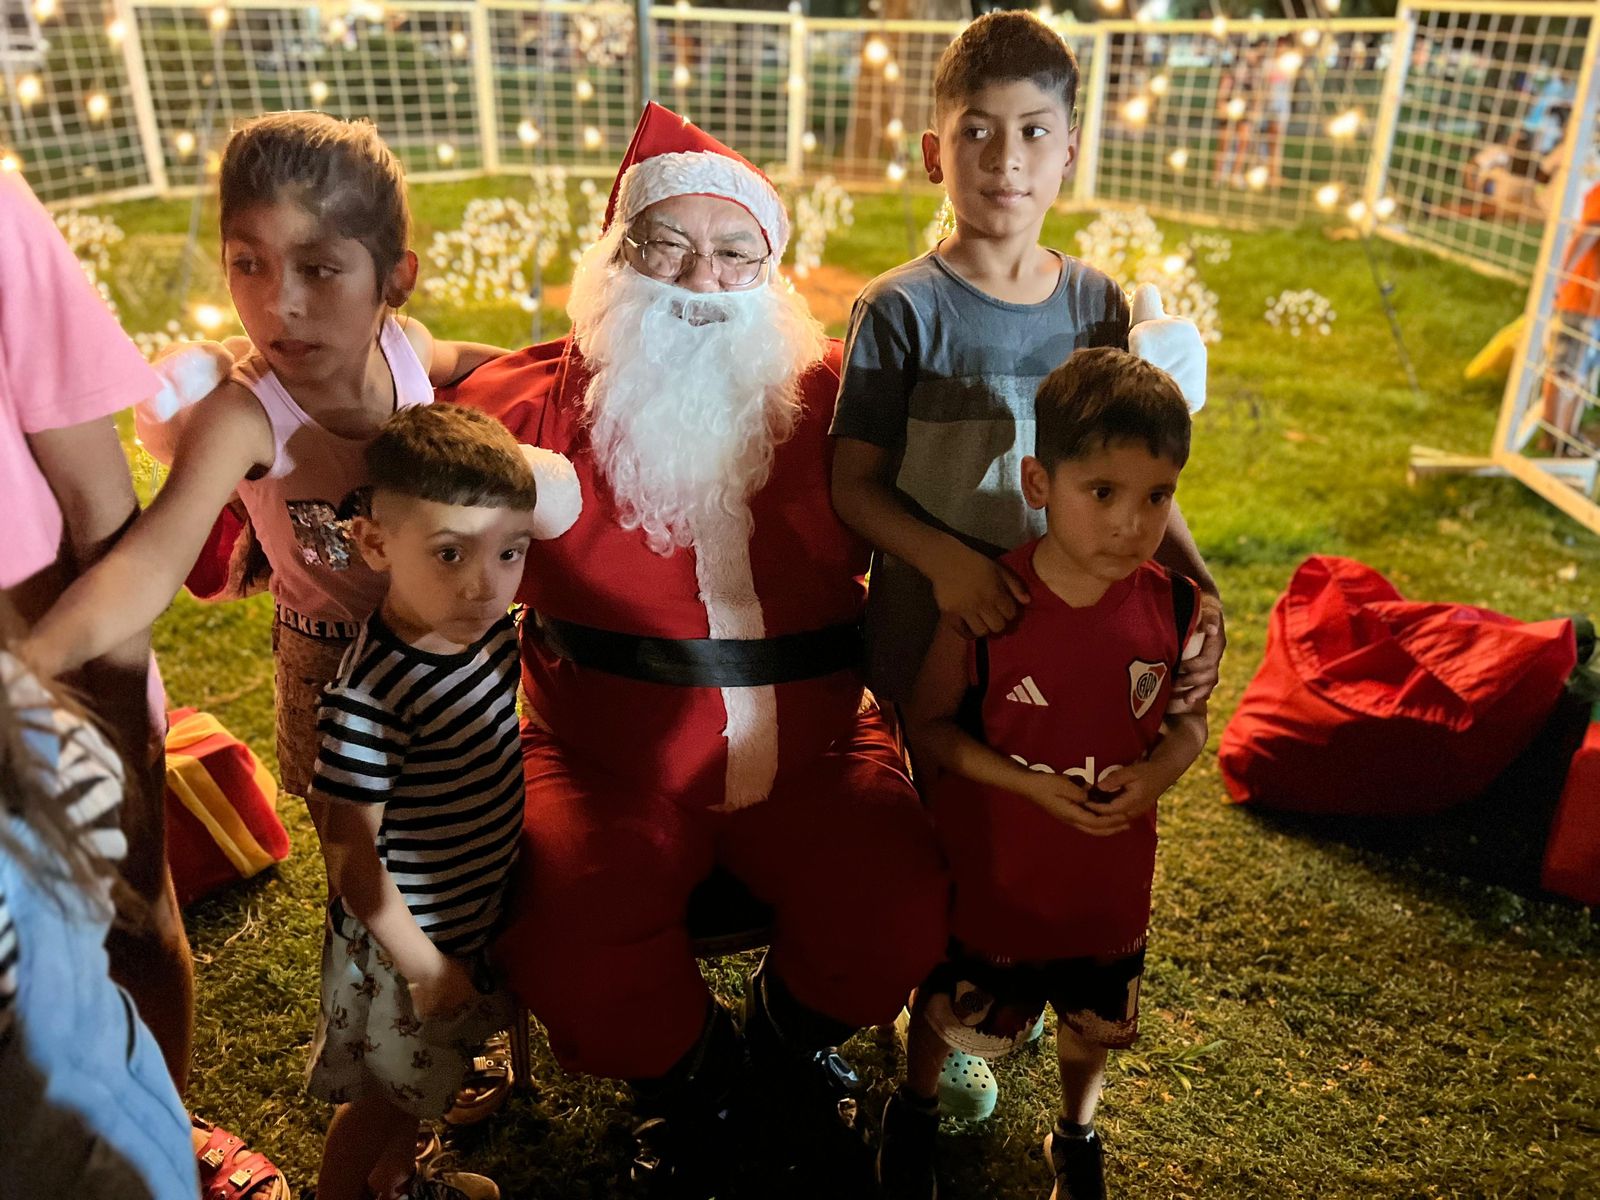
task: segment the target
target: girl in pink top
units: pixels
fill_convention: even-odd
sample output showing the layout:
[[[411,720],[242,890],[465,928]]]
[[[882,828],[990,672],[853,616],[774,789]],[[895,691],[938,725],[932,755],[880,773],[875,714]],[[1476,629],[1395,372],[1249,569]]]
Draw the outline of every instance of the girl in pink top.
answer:
[[[255,352],[186,415],[165,486],[118,547],[68,591],[37,628],[26,649],[48,671],[91,659],[157,617],[172,600],[203,546],[219,511],[237,490],[273,570],[279,761],[287,790],[305,796],[316,747],[315,727],[321,689],[335,674],[351,633],[382,599],[382,583],[351,550],[348,532],[366,481],[361,452],[395,409],[432,401],[432,384],[450,382],[503,350],[435,339],[416,321],[397,322],[389,311],[404,304],[416,284],[417,257],[407,246],[410,224],[402,168],[370,124],[303,112],[258,118],[235,132],[224,152],[220,178],[222,251],[230,294]]]

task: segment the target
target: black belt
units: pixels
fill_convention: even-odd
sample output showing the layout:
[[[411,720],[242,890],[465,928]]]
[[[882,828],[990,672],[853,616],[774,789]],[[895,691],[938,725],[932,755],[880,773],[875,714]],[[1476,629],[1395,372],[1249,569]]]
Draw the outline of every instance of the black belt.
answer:
[[[546,646],[560,657],[581,666],[641,681],[687,687],[757,687],[822,677],[847,669],[857,669],[862,665],[863,647],[859,625],[847,624],[763,639],[671,639],[631,635],[586,626],[535,613]]]

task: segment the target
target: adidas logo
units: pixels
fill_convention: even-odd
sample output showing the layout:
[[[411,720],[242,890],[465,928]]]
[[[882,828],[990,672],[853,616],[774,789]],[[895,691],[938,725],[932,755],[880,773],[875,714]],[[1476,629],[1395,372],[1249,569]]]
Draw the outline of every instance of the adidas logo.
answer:
[[[1044,697],[1030,676],[1025,676],[1022,681],[1006,694],[1006,700],[1037,706],[1048,706],[1048,702]]]

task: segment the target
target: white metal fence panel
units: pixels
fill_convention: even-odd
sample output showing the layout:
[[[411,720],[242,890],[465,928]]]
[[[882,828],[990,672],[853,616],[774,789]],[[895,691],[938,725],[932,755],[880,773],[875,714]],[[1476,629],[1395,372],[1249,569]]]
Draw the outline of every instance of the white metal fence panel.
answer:
[[[1099,25],[1095,46],[1104,55],[1103,116],[1099,123],[1095,199],[1138,203],[1152,209],[1248,223],[1294,223],[1318,211],[1342,207],[1359,194],[1369,159],[1383,75],[1396,25],[1393,21],[1342,22],[1226,21]]]
[[[1593,3],[1421,0],[1392,21],[1104,22],[1056,26],[1081,60],[1078,204],[1139,204],[1161,212],[1242,224],[1291,224],[1361,199],[1382,215],[1382,233],[1520,280],[1536,265],[1550,202],[1552,173],[1597,7]],[[0,0],[0,165],[23,169],[40,196],[54,202],[202,187],[232,124],[258,112],[300,107],[371,118],[416,179],[555,166],[602,177],[612,171],[638,115],[633,5],[615,0],[357,0],[332,5],[250,0]],[[794,179],[826,173],[856,183],[920,180],[920,135],[932,121],[932,74],[960,22],[809,19],[801,13],[702,9],[676,4],[651,8],[652,93],[761,165]]]
[[[154,186],[139,126],[138,104],[146,95],[130,82],[126,43],[133,25],[111,5],[93,0],[0,0],[0,156],[6,169],[23,169],[36,193],[48,201],[149,191]]]
[[[1494,446],[1494,461],[1596,532],[1600,532],[1600,62],[1600,28],[1590,29],[1583,68],[1576,79],[1564,161],[1571,165],[1550,183],[1548,198],[1551,210],[1525,312],[1523,332],[1505,394]]]
[[[1396,207],[1386,233],[1513,278],[1528,279],[1537,260],[1550,208],[1551,186],[1560,164],[1565,133],[1597,8],[1593,3],[1493,5],[1473,0],[1428,0],[1401,8],[1406,28],[1378,143],[1381,170],[1372,176],[1369,203],[1388,196]]]

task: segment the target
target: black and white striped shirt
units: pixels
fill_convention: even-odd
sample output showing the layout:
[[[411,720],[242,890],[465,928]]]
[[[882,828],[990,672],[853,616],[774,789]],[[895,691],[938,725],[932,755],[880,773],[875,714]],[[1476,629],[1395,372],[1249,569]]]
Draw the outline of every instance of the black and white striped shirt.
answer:
[[[374,613],[346,655],[337,680],[326,688],[319,723],[320,744],[313,789],[331,800],[384,805],[377,845],[378,855],[420,927],[443,953],[469,954],[485,945],[501,912],[506,882],[516,857],[525,799],[516,705],[519,660],[514,619],[507,615],[474,645],[454,656],[423,652],[405,643]]]
[[[23,751],[33,756],[33,763],[15,765],[19,776],[33,776],[36,785],[59,799],[68,825],[80,832],[82,842],[93,855],[109,865],[119,864],[126,854],[126,841],[119,824],[123,785],[122,763],[100,733],[84,720],[56,706],[41,682],[11,654],[0,650],[0,681],[17,725]],[[38,947],[21,947],[4,892],[0,889],[0,1042],[7,1040],[18,984],[19,960]],[[112,918],[109,877],[98,895],[107,926]],[[0,820],[14,817],[13,797],[0,797]]]

